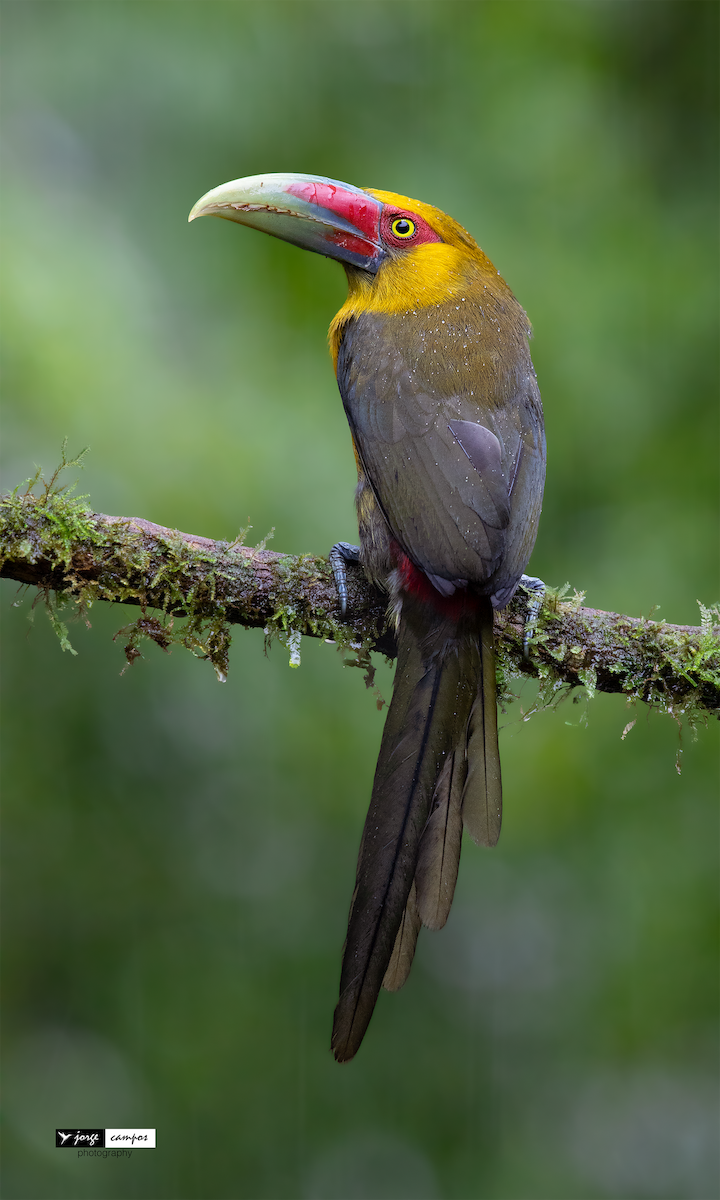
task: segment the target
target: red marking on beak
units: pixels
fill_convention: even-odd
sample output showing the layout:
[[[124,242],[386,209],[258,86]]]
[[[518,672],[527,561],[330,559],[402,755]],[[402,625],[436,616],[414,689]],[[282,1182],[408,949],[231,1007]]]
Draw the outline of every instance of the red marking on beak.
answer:
[[[374,255],[379,250],[379,233],[382,204],[372,197],[355,190],[346,189],[333,183],[297,180],[287,188],[288,193],[329,213],[334,214],[354,226],[358,233],[357,237],[341,228],[329,236],[328,240],[357,254],[367,255],[369,248]]]

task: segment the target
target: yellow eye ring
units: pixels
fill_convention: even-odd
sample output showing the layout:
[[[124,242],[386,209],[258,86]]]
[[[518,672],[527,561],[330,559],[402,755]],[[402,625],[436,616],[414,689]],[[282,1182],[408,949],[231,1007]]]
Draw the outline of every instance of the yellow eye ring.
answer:
[[[395,237],[406,240],[414,235],[416,231],[416,227],[415,223],[406,217],[398,217],[391,222],[391,231]]]

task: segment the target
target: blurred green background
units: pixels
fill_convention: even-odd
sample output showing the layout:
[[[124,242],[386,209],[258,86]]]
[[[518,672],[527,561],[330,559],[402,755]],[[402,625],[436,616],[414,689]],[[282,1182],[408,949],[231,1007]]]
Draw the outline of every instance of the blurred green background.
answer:
[[[444,932],[422,935],[413,974],[401,995],[383,995],[358,1059],[338,1068],[327,1049],[355,861],[383,720],[356,673],[328,646],[305,641],[300,671],[277,645],[266,659],[261,633],[236,631],[228,684],[219,686],[209,665],[152,647],[125,676],[114,632],[137,614],[95,606],[90,630],[73,625],[74,659],[4,582],[4,1196],[13,1199],[512,1200],[717,1196],[717,728],[679,732],[671,717],[628,712],[619,696],[564,708],[523,722],[533,687],[504,716],[505,826],[495,852],[466,844],[454,910]],[[93,448],[79,483],[94,507],[229,540],[249,521],[257,541],[274,525],[276,550],[320,553],[354,534],[352,451],[325,344],[325,329],[345,294],[339,265],[222,221],[185,224],[190,205],[212,185],[257,171],[307,171],[416,196],[448,211],[472,231],[528,310],[546,416],[550,467],[533,572],[584,589],[592,606],[697,624],[696,598],[715,601],[717,334],[716,4],[712,2],[363,2],[27,2],[3,3],[4,487],[57,463],[61,441]],[[125,1161],[81,1159],[54,1151],[55,1126],[156,1126],[158,1149]]]

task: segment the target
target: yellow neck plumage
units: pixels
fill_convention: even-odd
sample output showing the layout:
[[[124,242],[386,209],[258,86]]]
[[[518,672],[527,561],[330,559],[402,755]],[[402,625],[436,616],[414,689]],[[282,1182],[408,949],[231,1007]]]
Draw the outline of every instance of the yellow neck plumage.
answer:
[[[507,291],[506,286],[492,264],[465,230],[439,210],[411,199],[393,194],[372,190],[371,194],[382,201],[422,216],[443,238],[443,242],[429,242],[390,256],[374,276],[352,267],[346,268],[349,288],[347,300],[332,321],[329,331],[330,348],[335,366],[344,327],[352,319],[366,313],[387,314],[409,313],[447,303],[455,297],[465,297],[467,292],[492,285],[492,292]]]

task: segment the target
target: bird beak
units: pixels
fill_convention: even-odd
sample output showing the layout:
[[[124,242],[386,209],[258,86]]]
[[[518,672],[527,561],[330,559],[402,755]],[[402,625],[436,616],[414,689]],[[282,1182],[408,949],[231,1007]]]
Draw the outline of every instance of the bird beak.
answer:
[[[323,177],[303,174],[269,174],[246,177],[223,184],[204,195],[191,210],[188,220],[207,215],[223,217],[260,230],[299,246],[373,273],[377,271],[386,254],[380,240],[380,219],[382,203],[361,189]]]

